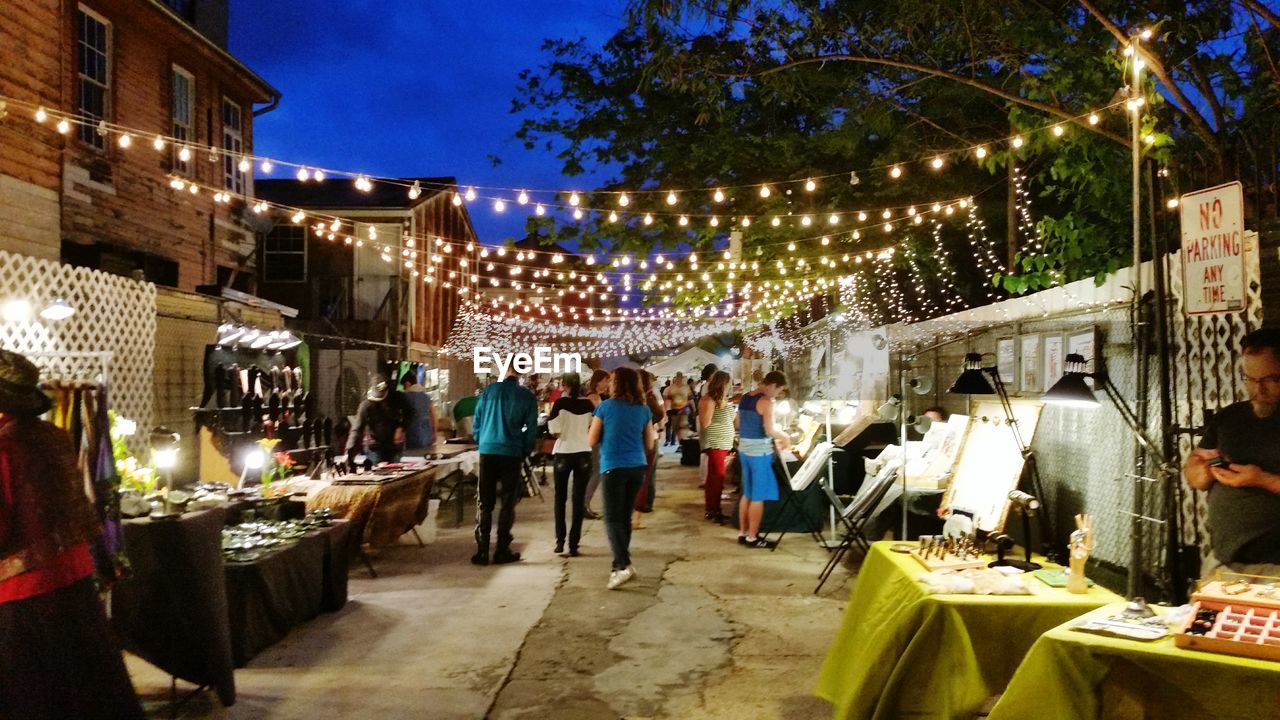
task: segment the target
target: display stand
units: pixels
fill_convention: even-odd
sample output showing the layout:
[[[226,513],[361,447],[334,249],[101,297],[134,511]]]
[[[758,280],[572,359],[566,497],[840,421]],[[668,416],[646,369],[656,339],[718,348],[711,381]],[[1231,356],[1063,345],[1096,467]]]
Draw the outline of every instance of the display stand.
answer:
[[[812,480],[802,482],[800,488],[791,476],[786,460],[774,449],[774,460],[781,465],[786,480],[784,484],[786,495],[778,511],[778,517],[785,517],[786,510],[794,501],[809,529],[808,532],[817,544],[826,547],[825,542],[818,531],[813,529],[816,525],[819,529],[823,523],[812,523],[807,511],[800,501],[796,499],[811,484]],[[785,527],[780,533],[771,550],[775,551],[787,533]],[[811,453],[819,453],[822,445],[818,445]],[[804,467],[802,466],[802,474],[808,463],[807,459]]]

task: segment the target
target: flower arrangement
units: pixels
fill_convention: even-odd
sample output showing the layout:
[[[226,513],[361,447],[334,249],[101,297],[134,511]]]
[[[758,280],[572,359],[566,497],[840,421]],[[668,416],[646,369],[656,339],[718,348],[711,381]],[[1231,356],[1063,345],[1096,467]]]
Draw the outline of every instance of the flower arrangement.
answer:
[[[126,439],[136,433],[137,427],[136,423],[109,410],[110,433],[114,462],[123,490],[135,492],[145,497],[155,491],[159,477],[155,468],[141,463],[129,451]]]
[[[286,479],[292,475],[295,461],[287,452],[274,452],[275,447],[281,442],[278,438],[264,438],[257,441],[262,450],[264,461],[261,474],[261,492],[264,497],[272,497],[271,485],[274,481]]]

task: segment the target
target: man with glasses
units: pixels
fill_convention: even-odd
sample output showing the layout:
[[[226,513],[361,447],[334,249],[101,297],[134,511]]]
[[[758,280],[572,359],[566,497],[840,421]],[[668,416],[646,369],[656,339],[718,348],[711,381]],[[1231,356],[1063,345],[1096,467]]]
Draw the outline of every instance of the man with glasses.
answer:
[[[1280,576],[1280,411],[1280,329],[1262,329],[1249,334],[1242,340],[1242,372],[1249,399],[1225,407],[1209,421],[1199,446],[1189,457],[1183,472],[1190,487],[1208,492],[1208,527],[1212,546],[1201,576],[1207,578],[1220,569],[1255,576]]]

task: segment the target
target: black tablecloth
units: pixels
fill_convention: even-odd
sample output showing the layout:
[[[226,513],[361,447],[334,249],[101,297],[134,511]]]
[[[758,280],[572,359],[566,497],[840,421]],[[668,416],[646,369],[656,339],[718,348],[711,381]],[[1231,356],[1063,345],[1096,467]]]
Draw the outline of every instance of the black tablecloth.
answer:
[[[235,687],[221,533],[225,516],[223,508],[188,513],[179,519],[166,521],[130,520],[124,523],[125,548],[133,570],[133,576],[118,583],[112,594],[112,622],[126,649],[174,676],[195,684],[213,687],[224,707],[235,703]]]
[[[291,628],[327,611],[338,611],[346,604],[349,554],[347,542],[352,524],[339,520],[251,563],[224,563],[220,534],[226,517],[223,507],[186,514],[179,519],[166,521],[132,520],[125,522],[125,547],[135,574],[117,585],[112,597],[112,622],[125,647],[162,670],[191,683],[213,687],[224,707],[235,703],[234,667],[243,667],[255,654],[284,637]]]
[[[227,563],[226,579],[232,651],[235,667],[243,667],[259,652],[282,639],[292,628],[318,616],[323,611],[335,611],[345,605],[347,594],[347,558],[346,545],[350,524],[336,521],[333,526],[319,530],[248,563]]]

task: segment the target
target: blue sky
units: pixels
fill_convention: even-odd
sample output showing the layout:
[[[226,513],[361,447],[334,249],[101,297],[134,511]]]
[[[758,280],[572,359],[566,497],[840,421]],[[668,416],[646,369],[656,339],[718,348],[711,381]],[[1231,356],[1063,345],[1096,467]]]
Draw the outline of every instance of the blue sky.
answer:
[[[540,66],[547,58],[540,49],[543,39],[585,37],[598,46],[622,25],[623,0],[558,0],[554,2],[427,0],[233,0],[231,5],[230,52],[283,93],[281,107],[256,119],[255,152],[260,155],[383,176],[454,175],[463,183],[518,187],[590,187],[597,183],[591,178],[563,179],[554,153],[526,149],[513,137],[521,118],[510,113],[519,71]],[[472,217],[481,241],[491,243],[523,234],[524,215],[510,212],[500,215],[483,206],[472,209]],[[489,156],[498,155],[504,162],[495,168]]]

